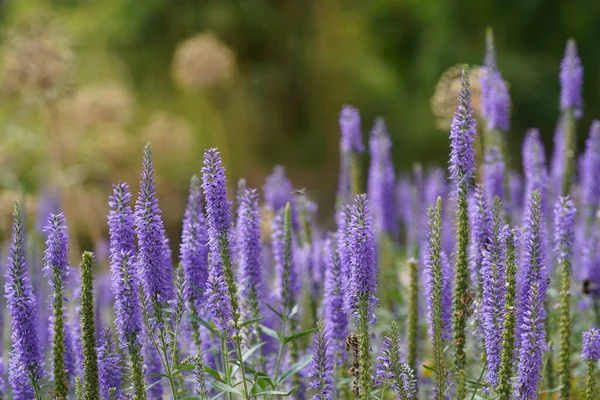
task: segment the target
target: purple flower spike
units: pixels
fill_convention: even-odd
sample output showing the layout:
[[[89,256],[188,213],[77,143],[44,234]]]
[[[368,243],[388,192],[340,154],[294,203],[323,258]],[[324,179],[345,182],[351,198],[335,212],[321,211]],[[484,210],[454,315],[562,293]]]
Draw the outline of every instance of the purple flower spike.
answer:
[[[44,272],[49,281],[50,285],[54,285],[55,269],[63,285],[67,282],[67,278],[69,274],[70,266],[68,258],[68,243],[67,228],[64,216],[61,212],[60,214],[51,214],[48,219],[48,224],[43,230],[49,234],[46,243],[46,248],[44,256]]]
[[[594,120],[591,126],[589,136],[586,142],[586,147],[583,159],[583,164],[581,174],[582,201],[585,218],[589,220],[593,219],[600,204],[600,183],[598,179],[600,175],[600,121]]]
[[[155,188],[152,149],[148,143],[144,149],[143,162],[139,194],[135,206],[135,227],[139,245],[138,262],[142,286],[148,298],[165,304],[172,299],[173,294],[171,261],[165,249],[165,232]]]
[[[194,299],[194,304],[198,310],[202,307],[203,300],[198,291],[204,292],[206,288],[206,284],[208,277],[208,237],[202,204],[202,191],[200,178],[193,176],[191,181],[187,206],[184,215],[182,234],[182,240],[180,249],[181,257],[181,263],[184,275],[187,282],[184,295],[187,300]]]
[[[110,253],[111,261],[122,252],[135,254],[134,229],[134,219],[130,204],[132,196],[131,196],[128,184],[121,182],[113,186],[113,195],[109,197],[109,203],[110,210],[108,216],[108,220],[110,243]]]
[[[274,217],[272,221],[272,249],[277,277],[277,287],[282,295],[282,301],[288,306],[295,304],[300,291],[300,284],[297,273],[295,253],[295,249],[292,237],[292,251],[294,254],[289,255],[289,260],[286,256],[285,210],[280,210]],[[289,298],[284,298],[286,293]],[[289,261],[289,265],[285,264]]]
[[[333,400],[335,392],[335,383],[333,373],[333,359],[330,347],[330,336],[328,328],[324,326],[322,321],[318,321],[317,330],[314,336],[313,343],[313,353],[312,364],[308,374],[310,381],[310,389],[314,389],[316,393],[311,400]]]
[[[474,142],[476,134],[475,122],[471,102],[471,84],[467,67],[463,70],[461,80],[461,88],[459,94],[458,103],[453,119],[450,130],[451,147],[450,164],[449,168],[451,177],[456,187],[464,181],[469,181],[474,175],[476,169]]]
[[[574,230],[576,210],[573,201],[568,197],[559,197],[555,210],[555,238],[555,250],[557,257],[557,265],[562,265],[566,260],[570,260],[572,257],[574,239],[575,235]]]
[[[487,100],[488,109],[487,120],[487,125],[488,129],[497,129],[501,131],[507,131],[509,128],[510,99],[508,89],[506,83],[499,72],[495,72],[490,78],[490,89],[489,96]]]
[[[391,157],[391,140],[383,118],[379,117],[376,121],[370,136],[369,144],[371,159],[371,163],[369,168],[368,187],[368,194],[372,207],[373,223],[377,233],[386,233],[396,237],[398,225],[395,218],[395,206],[394,195],[395,175]]]
[[[267,177],[263,187],[265,204],[275,212],[283,209],[287,203],[293,204],[293,193],[294,189],[292,183],[286,175],[286,169],[282,166],[279,165],[274,167],[272,174]]]
[[[491,238],[491,214],[489,205],[487,199],[484,195],[483,189],[479,184],[475,189],[473,196],[470,197],[469,208],[469,223],[471,228],[470,232],[471,236],[469,252],[469,267],[471,276],[471,280],[478,289],[481,285],[482,267],[484,255]]]
[[[369,211],[367,197],[364,193],[355,196],[348,229],[348,242],[350,273],[350,280],[347,295],[349,299],[350,313],[356,322],[360,317],[360,313],[366,311],[366,315],[371,325],[375,324],[374,307],[379,303],[376,296],[377,288],[377,278],[378,274],[375,236]],[[360,304],[365,299],[368,310],[360,310]]]
[[[353,152],[360,153],[364,152],[364,146],[362,141],[361,128],[361,120],[359,110],[351,105],[345,105],[340,112],[339,117],[339,123],[341,131],[341,152],[346,153]]]
[[[34,398],[34,387],[39,388],[40,382],[43,376],[43,357],[37,331],[37,315],[36,300],[31,282],[28,276],[28,270],[25,260],[25,241],[23,217],[20,206],[15,203],[13,232],[9,252],[7,272],[5,282],[5,294],[7,301],[7,305],[11,318],[11,333],[12,347],[10,357],[10,366],[9,377],[13,393],[13,398],[17,400],[29,400]]]
[[[488,203],[491,204],[496,196],[501,200],[504,201],[504,184],[505,164],[501,152],[495,147],[491,147],[486,150],[484,158],[483,173],[483,184]]]
[[[560,106],[561,110],[573,109],[575,117],[580,117],[582,114],[582,108],[583,104],[581,92],[583,80],[583,69],[580,58],[579,58],[575,41],[570,38],[566,45],[564,56],[561,63],[560,76],[561,89],[560,102]]]
[[[331,235],[326,238],[324,249],[325,253],[326,273],[323,304],[325,309],[323,310],[325,325],[331,328],[331,338],[333,342],[334,353],[338,362],[342,363],[344,360],[343,356],[345,355],[344,346],[345,341],[348,334],[348,319],[344,309],[344,302],[343,279],[340,258],[335,245],[336,237]]]
[[[546,163],[546,159],[544,147],[537,129],[530,129],[528,132],[523,144],[523,167],[525,175],[525,203],[528,202],[534,190],[538,190],[540,197],[542,210],[546,210],[546,206],[548,185],[548,173]]]
[[[104,331],[98,349],[98,368],[100,388],[100,396],[101,400],[113,400],[122,398],[121,387],[121,376],[120,357],[113,339],[111,330],[107,328]]]
[[[592,328],[587,331],[583,332],[583,344],[582,359],[585,361],[596,361],[596,362],[600,360],[600,331],[596,328]]]

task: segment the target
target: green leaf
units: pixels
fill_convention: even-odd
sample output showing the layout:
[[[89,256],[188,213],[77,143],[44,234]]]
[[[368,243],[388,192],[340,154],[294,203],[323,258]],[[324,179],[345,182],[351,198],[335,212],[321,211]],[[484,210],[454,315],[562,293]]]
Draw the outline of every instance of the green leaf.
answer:
[[[153,373],[151,374],[147,374],[144,376],[149,377],[159,377],[168,378],[168,376],[164,374],[160,373]]]
[[[289,369],[282,374],[280,378],[278,383],[280,383],[284,381],[284,380],[297,373],[307,366],[311,361],[312,360],[312,356],[307,356],[302,359],[296,363],[292,365]]]
[[[190,315],[190,319],[191,318],[199,323],[206,328],[217,337],[221,337],[222,332],[218,331],[215,326],[214,324],[199,317],[198,316]]]
[[[422,366],[427,370],[429,370],[435,372],[435,369],[433,367],[426,365],[423,364]]]
[[[268,304],[266,304],[266,307],[270,309],[275,315],[279,317],[279,319],[283,320],[283,315],[278,311]]]
[[[265,391],[254,394],[257,396],[266,395],[285,396],[288,396],[292,394],[295,390],[295,388],[294,388],[288,392],[278,391],[272,390],[274,391]]]
[[[280,341],[280,336],[278,332],[274,330],[263,325],[260,325],[262,332],[268,336],[269,336],[277,340],[278,341]]]
[[[183,364],[181,365],[176,365],[172,367],[174,368],[172,369],[181,371],[186,370],[192,370],[196,368],[196,365],[194,364]]]
[[[238,390],[220,381],[212,381],[211,384],[214,388],[223,391],[241,396],[243,396],[243,394]]]
[[[204,366],[204,368],[205,372],[212,376],[214,378],[218,381],[222,381],[224,380],[222,375],[220,371],[215,370],[207,366]]]
[[[247,359],[261,347],[267,342],[261,342],[248,349],[243,352],[242,357],[243,362],[247,361]]]
[[[245,321],[239,326],[244,327],[251,325],[262,320],[266,318],[266,316],[262,316],[260,317],[246,321]]]
[[[293,318],[297,313],[298,311],[298,305],[296,304],[289,313],[288,318],[289,319]]]
[[[311,334],[317,330],[317,328],[312,328],[307,330],[296,333],[292,335],[288,336],[284,339],[284,344],[286,344],[294,340],[305,336]]]

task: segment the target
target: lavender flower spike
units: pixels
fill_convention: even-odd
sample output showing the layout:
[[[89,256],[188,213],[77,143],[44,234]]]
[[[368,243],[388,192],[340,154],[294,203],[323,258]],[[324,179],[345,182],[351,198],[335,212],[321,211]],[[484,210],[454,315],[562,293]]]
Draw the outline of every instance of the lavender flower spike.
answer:
[[[205,197],[210,256],[209,282],[207,289],[207,304],[217,322],[219,329],[232,333],[232,329],[238,331],[239,327],[240,310],[238,302],[237,286],[232,264],[231,245],[232,213],[230,204],[227,195],[225,169],[217,149],[210,149],[205,152],[204,165],[202,169],[202,185]]]
[[[561,63],[560,76],[561,89],[560,102],[560,108],[564,111],[568,109],[572,109],[575,117],[580,117],[582,113],[582,107],[583,103],[582,98],[581,91],[583,80],[583,69],[580,58],[579,58],[575,41],[573,39],[569,39],[566,45],[564,56]]]
[[[600,330],[593,328],[583,333],[583,346],[582,359],[587,363],[588,375],[586,382],[586,400],[592,400],[597,398],[597,391],[595,379],[595,371],[598,360],[600,360]]]
[[[286,174],[285,167],[278,165],[275,166],[271,175],[267,176],[263,189],[264,193],[264,199],[268,207],[275,212],[284,209],[287,202],[292,203],[293,201],[293,186]]]
[[[333,400],[335,392],[335,385],[333,373],[333,359],[330,344],[329,332],[326,326],[324,326],[323,321],[318,321],[317,326],[317,331],[315,334],[313,342],[313,354],[312,365],[309,371],[308,376],[310,380],[310,389],[315,390],[316,394],[312,398],[312,400]]]
[[[502,154],[497,147],[492,146],[486,149],[484,158],[483,173],[482,179],[488,203],[491,204],[496,196],[501,200],[504,201],[505,193],[504,183],[505,167],[505,163]]]
[[[43,269],[46,276],[49,280],[49,284],[53,285],[57,275],[61,283],[65,283],[70,272],[70,266],[68,258],[68,243],[67,228],[64,216],[61,212],[60,214],[51,214],[48,219],[48,224],[43,230],[48,233],[48,237],[46,241],[46,248],[44,257],[45,265]]]
[[[341,261],[335,245],[337,236],[329,235],[326,240],[324,245],[326,269],[326,273],[324,290],[323,311],[325,324],[330,328],[331,332],[332,347],[335,361],[340,364],[344,362],[345,351],[343,351],[345,340],[348,334],[348,319],[344,309],[343,277],[341,267]]]
[[[208,237],[202,204],[202,193],[201,182],[198,176],[193,176],[190,185],[188,201],[184,216],[182,234],[181,249],[181,263],[187,284],[184,295],[186,300],[197,310],[201,309],[203,301],[202,297],[197,291],[204,292],[206,288],[206,282],[208,278],[208,248],[207,243]]]
[[[120,360],[119,354],[116,350],[116,345],[112,336],[112,332],[108,327],[103,332],[101,340],[98,349],[98,361],[100,392],[100,400],[113,400],[122,399],[121,386],[121,368],[119,364]]]
[[[338,189],[338,200],[341,205],[350,203],[353,195],[359,191],[359,174],[357,162],[357,155],[364,152],[364,146],[362,142],[361,131],[361,121],[359,111],[354,106],[345,105],[342,109],[339,116],[339,123],[341,131],[340,150],[340,175]]]
[[[261,212],[259,206],[259,197],[256,189],[245,189],[240,201],[238,212],[237,247],[238,251],[241,282],[241,294],[245,304],[245,311],[249,320],[259,318],[261,307],[260,302],[263,284],[262,269],[262,257],[260,233]]]
[[[391,140],[383,119],[379,117],[376,121],[370,136],[369,143],[371,162],[369,169],[368,184],[368,194],[372,207],[371,207],[375,229],[378,234],[388,234],[394,237],[397,235],[398,227],[396,220],[394,195],[395,175],[391,157]]]
[[[14,220],[5,285],[5,294],[7,301],[7,307],[11,316],[11,333],[12,347],[10,357],[9,379],[13,392],[13,399],[20,400],[41,399],[40,386],[43,375],[43,355],[41,350],[37,332],[37,317],[36,300],[28,273],[25,258],[25,246],[24,225],[21,207],[16,202],[14,212]]]
[[[284,312],[288,313],[296,303],[300,291],[300,287],[294,256],[291,252],[293,249],[293,242],[291,226],[287,226],[286,214],[292,213],[288,202],[284,210],[279,211],[272,220],[272,248],[277,277],[277,287],[281,292],[281,298],[284,308]]]
[[[594,219],[600,203],[600,185],[598,178],[600,175],[600,121],[596,120],[592,123],[586,145],[583,161],[583,167],[581,173],[582,203],[586,227],[589,226]]]
[[[478,184],[475,189],[474,194],[469,199],[469,218],[471,239],[469,249],[469,267],[472,281],[477,289],[477,294],[479,300],[481,296],[482,274],[482,268],[484,255],[491,238],[491,225],[492,219],[488,199],[484,194],[485,188]]]
[[[140,186],[140,191],[135,206],[135,227],[139,245],[138,262],[142,287],[152,303],[165,304],[173,298],[173,289],[172,285],[173,273],[170,262],[165,256],[164,247],[165,232],[157,197],[155,189],[152,148],[148,143],[144,148],[143,165]],[[159,325],[162,321],[156,321]]]
[[[530,129],[527,133],[526,137],[523,143],[523,168],[525,175],[525,199],[524,204],[528,203],[532,193],[537,190],[539,193],[541,204],[541,209],[545,211],[546,209],[548,182],[548,173],[546,165],[546,160],[544,147],[537,129]]]

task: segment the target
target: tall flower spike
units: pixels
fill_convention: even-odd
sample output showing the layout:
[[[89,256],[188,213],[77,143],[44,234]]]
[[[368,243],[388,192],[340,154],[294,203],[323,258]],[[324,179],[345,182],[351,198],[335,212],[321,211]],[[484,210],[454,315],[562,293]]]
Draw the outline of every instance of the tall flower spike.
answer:
[[[483,171],[483,175],[482,179],[488,203],[491,204],[496,196],[502,201],[504,201],[505,185],[504,179],[505,173],[505,163],[502,154],[497,147],[489,147],[486,151],[484,158]]]
[[[121,387],[121,368],[119,364],[120,358],[112,335],[112,331],[108,328],[105,328],[102,333],[101,342],[98,349],[98,365],[99,373],[100,395],[100,400],[113,400],[122,398]]]
[[[582,360],[586,362],[588,371],[586,383],[586,400],[592,400],[597,398],[597,391],[595,379],[595,370],[597,362],[600,360],[600,331],[596,328],[591,328],[591,329],[583,333],[583,343]]]
[[[488,200],[484,193],[485,188],[479,185],[475,189],[473,196],[470,197],[469,212],[469,218],[471,239],[469,250],[469,267],[472,281],[477,291],[477,298],[481,301],[482,287],[482,267],[484,255],[490,241],[492,233],[491,228],[492,217],[489,206]]]
[[[481,274],[483,278],[482,284],[483,288],[482,303],[481,309],[483,330],[485,334],[484,339],[487,368],[487,380],[493,387],[497,387],[499,382],[499,371],[501,363],[502,332],[504,323],[505,279],[506,247],[505,239],[507,227],[501,228],[504,218],[499,197],[494,198],[493,216],[491,226],[491,239],[484,252]]]
[[[335,385],[333,373],[333,357],[330,345],[330,340],[329,331],[321,319],[317,324],[317,330],[314,336],[313,343],[313,349],[312,364],[308,374],[310,381],[310,389],[314,390],[316,393],[311,400],[333,400],[335,393]]]
[[[573,253],[575,216],[576,210],[573,202],[567,197],[560,197],[555,210],[555,236],[554,240],[557,264],[561,269],[560,313],[560,337],[559,366],[558,371],[561,389],[561,399],[569,400],[570,391],[570,367],[571,345],[571,317],[570,313],[571,301],[571,297],[570,293],[571,289],[572,263]]]
[[[15,400],[41,399],[40,386],[43,375],[43,355],[41,350],[37,332],[37,315],[36,300],[28,273],[25,258],[25,240],[24,225],[21,207],[16,202],[14,210],[14,220],[5,285],[5,294],[7,301],[7,305],[11,318],[11,333],[12,347],[10,356],[9,379]]]
[[[467,194],[471,180],[475,173],[475,151],[474,144],[476,132],[471,103],[471,81],[469,77],[469,68],[465,66],[462,73],[460,91],[458,97],[458,102],[450,130],[450,176],[453,183],[457,201],[456,216],[456,253],[455,284],[452,325],[453,341],[456,346],[454,356],[454,362],[457,375],[457,400],[463,400],[466,395],[466,356],[465,349],[468,308],[469,272],[468,252],[469,238],[469,219],[467,201]]]
[[[539,193],[541,204],[541,209],[546,211],[546,207],[548,184],[548,174],[546,164],[546,160],[544,147],[537,129],[530,129],[527,133],[526,137],[523,143],[523,168],[525,176],[525,194],[524,204],[528,203],[533,192],[537,190]]]
[[[587,228],[593,222],[600,203],[600,184],[597,179],[600,175],[600,121],[594,120],[591,126],[583,158],[583,167],[581,172],[582,210],[583,215]]]
[[[341,132],[340,145],[340,174],[338,188],[338,202],[342,205],[350,203],[354,194],[358,193],[360,182],[358,161],[357,159],[358,155],[364,152],[364,146],[362,142],[361,131],[361,121],[359,111],[354,107],[346,104],[342,109],[339,116],[339,123]]]
[[[294,189],[292,183],[286,175],[285,167],[278,165],[275,166],[271,175],[267,176],[263,189],[265,202],[268,207],[275,212],[284,209],[287,203],[293,203],[293,193]]]
[[[392,320],[390,328],[390,334],[384,338],[381,351],[383,356],[378,357],[377,373],[377,380],[382,381],[387,380],[398,399],[405,400],[413,399],[416,393],[416,381],[413,370],[402,360],[401,347],[397,323]],[[385,394],[382,389],[382,397]]]
[[[93,279],[92,269],[93,261],[93,254],[90,252],[84,252],[82,256],[81,267],[82,290],[81,291],[81,334],[83,346],[84,365],[83,378],[84,383],[83,388],[83,400],[94,400],[99,398],[99,386],[98,363],[94,316]]]
[[[355,195],[348,231],[348,241],[350,260],[350,280],[347,295],[349,299],[350,312],[358,328],[358,347],[360,372],[359,381],[360,400],[366,400],[369,396],[371,385],[371,369],[370,338],[369,327],[375,324],[374,308],[378,302],[376,294],[377,288],[377,265],[375,236],[365,194]]]
[[[545,303],[548,276],[546,271],[545,256],[545,243],[546,245],[543,213],[541,207],[540,193],[535,190],[531,195],[526,218],[526,226],[523,241],[523,259],[520,279],[521,283],[519,300],[518,330],[520,337],[520,343],[516,392],[519,398],[526,399],[537,399],[542,362],[542,356],[546,349],[546,333],[544,321],[546,317]]]
[[[161,307],[173,299],[173,274],[170,261],[167,257],[168,252],[165,251],[165,232],[155,188],[153,165],[153,155],[151,146],[147,144],[144,149],[143,162],[139,194],[135,206],[135,228],[138,240],[139,251],[138,256],[138,265],[142,286],[151,303]],[[157,320],[161,313],[157,310],[152,310],[151,314],[155,317],[158,326],[165,322]]]
[[[261,297],[263,286],[263,279],[262,266],[263,264],[260,234],[261,212],[259,206],[259,197],[258,192],[255,188],[245,189],[240,201],[238,211],[237,246],[240,272],[241,286],[241,295],[245,304],[244,311],[247,315],[246,319],[249,320],[259,318],[261,313]]]
[[[196,310],[200,310],[203,302],[202,297],[198,292],[204,292],[206,288],[206,283],[208,276],[208,237],[202,204],[202,190],[200,178],[193,175],[190,185],[188,201],[184,216],[182,234],[182,238],[180,250],[181,254],[181,263],[187,284],[185,294],[185,298]]]
[[[412,258],[407,261],[410,279],[408,301],[407,335],[407,345],[408,349],[407,354],[407,363],[414,372],[417,368],[418,353],[420,337],[419,313],[420,305],[419,298],[421,295],[421,286],[419,280],[419,268],[417,260]]]
[[[141,309],[138,291],[138,279],[135,267],[134,226],[133,213],[130,206],[131,198],[128,185],[124,182],[113,186],[113,194],[109,199],[109,210],[108,220],[110,243],[110,266],[112,278],[112,291],[115,298],[115,324],[120,341],[128,353],[135,398],[141,400],[146,398],[140,336],[142,332],[142,326]]]
[[[504,303],[504,312],[502,338],[502,342],[501,361],[499,375],[499,384],[497,391],[499,400],[508,400],[512,399],[512,382],[515,348],[516,320],[516,314],[515,310],[516,300],[516,276],[517,272],[516,257],[516,253],[518,238],[518,229],[509,230],[508,228],[503,230],[504,237],[501,239],[506,247],[506,268],[505,272],[506,284]]]
[[[336,364],[342,364],[345,360],[344,343],[348,333],[348,319],[344,309],[344,303],[343,280],[340,257],[336,249],[336,236],[330,234],[326,239],[324,248],[325,252],[326,273],[323,304],[324,323],[330,330],[332,345],[333,357]]]
[[[48,223],[44,230],[48,233],[48,237],[46,241],[46,248],[44,256],[44,272],[54,290],[53,297],[53,314],[52,318],[53,332],[53,344],[52,348],[53,360],[53,371],[55,395],[59,398],[67,398],[68,394],[68,380],[65,362],[65,311],[63,303],[64,295],[64,286],[67,281],[70,268],[68,257],[68,245],[67,228],[63,214],[51,214],[48,219]]]
[[[395,210],[394,193],[395,175],[391,155],[391,149],[392,143],[383,118],[378,117],[370,134],[369,145],[371,160],[368,179],[368,194],[372,212],[374,228],[378,234],[386,234],[396,237],[397,233],[397,224],[395,218]]]
[[[433,358],[435,374],[435,388],[434,394],[436,400],[442,400],[446,398],[447,382],[447,375],[446,371],[444,350],[445,346],[444,334],[443,301],[444,273],[442,264],[441,235],[441,198],[438,198],[435,209],[432,207],[429,208],[429,220],[428,239],[425,274],[426,292],[428,300],[430,334],[430,338],[433,344]]]
[[[231,332],[231,321],[235,330],[239,330],[240,311],[238,301],[237,286],[233,269],[231,255],[231,234],[232,222],[231,207],[227,197],[225,169],[217,149],[210,149],[205,152],[204,165],[202,169],[202,185],[205,197],[210,256],[209,283],[207,289],[208,299],[207,304],[221,330]]]
[[[560,98],[560,108],[564,111],[570,108],[576,117],[580,117],[582,113],[582,108],[583,104],[581,92],[583,80],[583,68],[577,50],[576,44],[573,39],[569,39],[566,44],[564,56],[561,63],[560,74],[561,91]]]
[[[272,250],[275,263],[277,278],[277,286],[281,291],[281,298],[284,308],[284,312],[289,312],[293,308],[296,303],[300,289],[293,251],[294,247],[293,242],[291,224],[291,208],[288,203],[284,210],[280,211],[273,219],[272,240]]]

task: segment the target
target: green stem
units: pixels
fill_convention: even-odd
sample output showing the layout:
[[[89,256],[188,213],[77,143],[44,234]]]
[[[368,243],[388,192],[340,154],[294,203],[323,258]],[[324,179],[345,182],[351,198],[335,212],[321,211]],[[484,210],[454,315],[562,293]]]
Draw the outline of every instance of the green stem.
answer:
[[[596,362],[593,360],[587,360],[587,369],[586,392],[586,400],[597,400],[596,394],[595,371],[595,366]]]
[[[481,371],[480,375],[477,381],[471,397],[471,400],[474,400],[478,389],[483,378],[483,377],[485,370],[485,366],[484,366]]]
[[[575,167],[574,163],[575,153],[576,138],[575,121],[574,110],[570,108],[564,111],[563,117],[564,137],[564,172],[561,191],[561,196],[566,196],[569,194]]]

